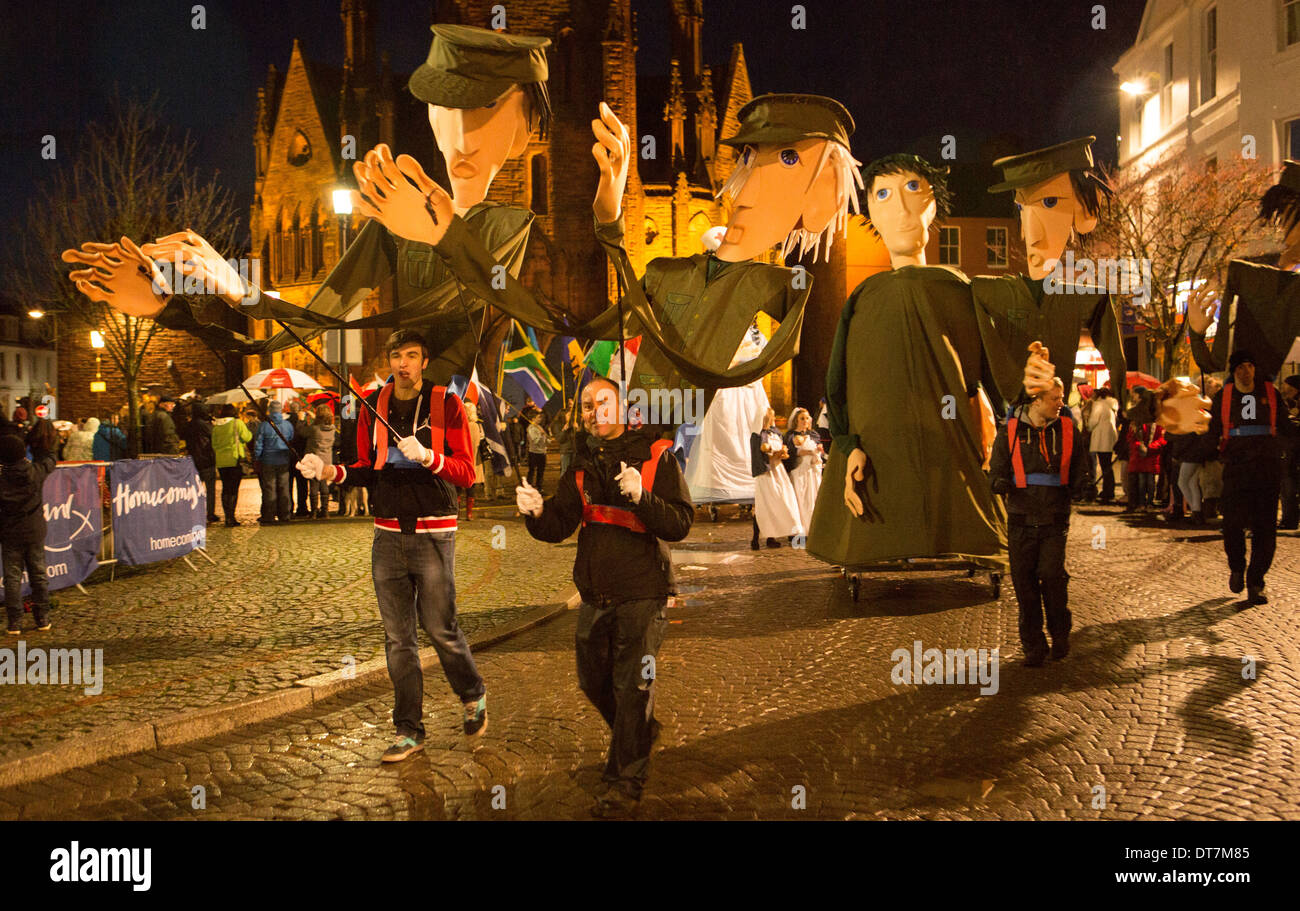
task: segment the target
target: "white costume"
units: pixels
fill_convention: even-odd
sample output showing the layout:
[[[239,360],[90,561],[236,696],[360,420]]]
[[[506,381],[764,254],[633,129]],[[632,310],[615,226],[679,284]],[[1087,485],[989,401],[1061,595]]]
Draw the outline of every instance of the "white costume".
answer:
[[[795,450],[792,437],[790,447],[793,454],[793,460],[789,475],[796,498],[801,522],[806,530],[810,525],[822,478],[823,462],[822,455],[818,450],[820,440],[815,430],[809,430],[804,436],[802,444]],[[787,427],[794,427],[795,413],[791,413]]]
[[[805,533],[805,527],[800,518],[799,507],[795,492],[785,468],[780,462],[768,463],[766,454],[759,454],[753,458],[761,460],[770,467],[754,479],[754,513],[760,536],[779,539]],[[758,430],[759,444],[766,443],[772,451],[779,451],[783,446],[781,434],[774,427],[766,430]]]

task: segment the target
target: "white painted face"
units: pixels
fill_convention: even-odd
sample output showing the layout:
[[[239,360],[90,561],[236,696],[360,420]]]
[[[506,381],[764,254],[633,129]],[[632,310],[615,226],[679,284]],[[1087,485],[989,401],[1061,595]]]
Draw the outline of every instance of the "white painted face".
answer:
[[[468,208],[485,200],[492,181],[506,161],[523,153],[531,135],[527,97],[524,91],[516,84],[487,106],[465,110],[428,104],[428,115],[436,142],[446,161],[453,199],[458,209]]]

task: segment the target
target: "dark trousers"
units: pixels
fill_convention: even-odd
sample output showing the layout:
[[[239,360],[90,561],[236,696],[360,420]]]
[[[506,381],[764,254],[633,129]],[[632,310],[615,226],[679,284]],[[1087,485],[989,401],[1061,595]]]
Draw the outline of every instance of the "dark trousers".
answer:
[[[528,468],[527,477],[528,483],[538,490],[541,490],[546,463],[546,453],[528,453]]]
[[[1300,468],[1300,454],[1290,456],[1283,462],[1283,472],[1281,488],[1281,515],[1280,526],[1289,529],[1294,529],[1300,526],[1300,480],[1297,476],[1297,468]]]
[[[1263,585],[1265,576],[1272,563],[1276,547],[1276,525],[1279,488],[1275,486],[1242,489],[1236,485],[1225,484],[1220,503],[1224,547],[1231,572],[1245,572],[1246,584],[1256,586]],[[1249,527],[1252,537],[1249,564],[1247,566],[1245,532]]]
[[[221,483],[221,496],[223,517],[228,524],[234,522],[240,486],[243,478],[242,470],[239,465],[228,467],[217,468]]]
[[[0,548],[3,555],[3,575],[6,613],[10,628],[17,627],[23,613],[23,601],[21,593],[23,571],[26,570],[31,590],[31,598],[35,619],[42,621],[48,611],[48,580],[46,571],[44,540],[31,543],[4,543]]]
[[[378,605],[385,632],[385,654],[395,699],[393,717],[397,735],[423,739],[425,732],[422,722],[423,678],[419,655],[418,626],[422,626],[430,637],[451,688],[463,702],[476,701],[486,690],[456,616],[454,568],[455,534],[401,533],[375,528],[372,550],[372,568]]]
[[[328,514],[330,502],[330,483],[321,479],[313,479],[308,481],[310,489],[310,505],[312,514],[322,512]]]
[[[1108,501],[1114,499],[1115,486],[1113,466],[1113,453],[1108,451],[1094,453],[1098,459],[1102,486],[1100,496],[1101,501]]]
[[[291,467],[291,473],[295,490],[296,513],[300,515],[308,515],[309,509],[310,483],[295,467]]]
[[[290,499],[290,468],[287,464],[281,465],[270,465],[263,462],[259,475],[262,496],[261,519],[264,524],[277,518],[282,521],[287,521],[291,516],[292,509]]]
[[[1012,524],[1007,527],[1011,577],[1019,606],[1019,636],[1026,656],[1044,655],[1049,648],[1043,629],[1045,613],[1047,629],[1054,641],[1068,636],[1072,623],[1072,616],[1067,606],[1069,576],[1065,568],[1065,552],[1068,525],[1035,526]]]
[[[1129,505],[1152,506],[1156,484],[1156,477],[1154,473],[1140,472],[1130,472],[1133,480],[1133,494],[1134,502]]]
[[[577,622],[576,651],[579,686],[611,728],[611,740],[603,778],[638,798],[647,776],[655,720],[653,716],[654,703],[655,661],[667,627],[666,598],[598,604],[581,603]]]
[[[209,468],[196,470],[198,475],[205,488],[207,516],[208,521],[213,521],[217,518],[216,509],[216,492],[217,470],[214,466]]]

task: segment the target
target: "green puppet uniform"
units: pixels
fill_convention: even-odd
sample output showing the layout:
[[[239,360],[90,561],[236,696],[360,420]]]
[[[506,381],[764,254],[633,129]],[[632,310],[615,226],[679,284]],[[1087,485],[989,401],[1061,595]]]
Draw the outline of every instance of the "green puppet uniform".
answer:
[[[965,276],[944,267],[908,266],[868,277],[849,297],[838,324],[827,377],[827,400],[833,446],[807,538],[807,551],[828,562],[849,567],[905,558],[961,557],[1003,571],[1006,566],[1006,518],[1002,503],[993,497],[982,469],[983,446],[968,405],[982,377],[982,339]],[[854,517],[842,500],[846,458],[857,447],[868,454],[879,486],[871,485],[871,500],[881,519],[872,523]]]
[[[1204,335],[1189,331],[1193,355],[1202,372],[1224,371],[1232,350],[1252,351],[1258,369],[1266,376],[1277,376],[1296,337],[1300,335],[1300,274],[1282,269],[1270,263],[1235,260],[1230,262],[1222,302],[1219,326],[1211,349]]]

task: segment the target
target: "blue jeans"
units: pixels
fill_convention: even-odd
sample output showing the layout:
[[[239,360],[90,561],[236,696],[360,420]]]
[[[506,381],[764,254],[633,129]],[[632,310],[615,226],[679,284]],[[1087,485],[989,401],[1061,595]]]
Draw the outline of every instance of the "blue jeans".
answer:
[[[30,584],[34,618],[38,621],[43,621],[49,609],[48,580],[46,569],[44,540],[35,542],[6,544],[0,547],[3,558],[3,573],[6,611],[9,628],[17,628],[23,614],[24,606],[21,594],[22,575],[25,569]]]
[[[485,693],[484,683],[476,668],[470,649],[455,617],[454,534],[402,533],[375,528],[372,550],[372,568],[378,604],[385,632],[385,656],[395,698],[393,718],[398,735],[423,738],[425,731],[422,723],[423,677],[420,661],[417,625],[423,627],[432,641],[449,684],[462,702],[475,701]]]
[[[286,464],[274,464],[262,463],[259,478],[262,494],[261,521],[266,524],[277,518],[281,521],[288,521],[291,516],[290,489],[290,466]]]

